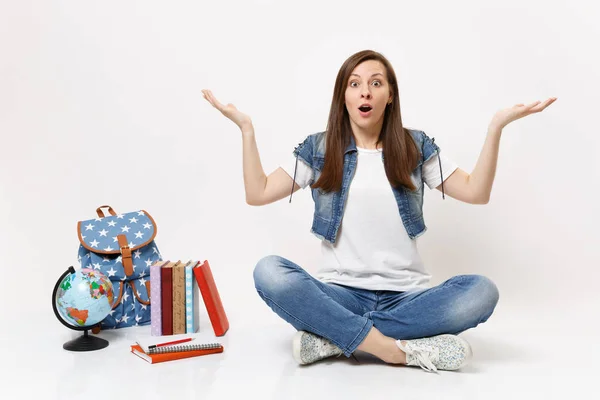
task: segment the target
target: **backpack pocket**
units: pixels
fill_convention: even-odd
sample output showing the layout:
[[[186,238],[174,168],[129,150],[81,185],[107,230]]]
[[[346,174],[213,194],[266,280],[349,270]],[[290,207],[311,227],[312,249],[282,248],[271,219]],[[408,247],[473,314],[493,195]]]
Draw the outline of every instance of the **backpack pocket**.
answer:
[[[142,278],[130,281],[113,281],[113,288],[115,295],[115,300],[111,312],[101,323],[101,329],[116,329],[141,325],[147,325],[150,323],[151,307],[146,286],[142,281]]]

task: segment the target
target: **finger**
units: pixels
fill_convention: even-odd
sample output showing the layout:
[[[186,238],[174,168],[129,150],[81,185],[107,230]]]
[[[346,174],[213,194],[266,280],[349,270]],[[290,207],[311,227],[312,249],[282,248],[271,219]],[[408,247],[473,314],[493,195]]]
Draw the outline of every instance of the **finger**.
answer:
[[[210,90],[207,90],[206,92],[207,98],[213,107],[217,108],[220,112],[222,108],[222,105],[215,97]]]
[[[211,92],[213,91],[207,90],[206,93],[207,97],[212,101],[216,100],[215,99],[215,97],[213,93]]]
[[[544,109],[554,102],[557,99],[553,98],[548,98],[541,106],[542,111]]]
[[[217,100],[214,96],[211,96],[211,97],[213,101],[213,105],[220,111],[222,111],[225,107],[222,103]]]
[[[542,111],[546,108],[556,100],[556,98],[551,98],[547,100],[544,103],[537,106],[529,110],[529,112],[538,112]]]
[[[215,106],[212,100],[208,94],[207,93],[203,93],[203,95],[204,99],[208,101],[213,107]]]

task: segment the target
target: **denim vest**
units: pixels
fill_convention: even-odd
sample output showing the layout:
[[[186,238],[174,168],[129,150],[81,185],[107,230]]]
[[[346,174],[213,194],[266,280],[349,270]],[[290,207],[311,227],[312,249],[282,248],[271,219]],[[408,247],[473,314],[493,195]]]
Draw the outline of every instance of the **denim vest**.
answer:
[[[337,235],[342,219],[350,185],[353,178],[357,163],[357,151],[353,135],[351,135],[351,142],[345,150],[343,168],[343,177],[341,190],[327,193],[320,188],[312,189],[312,195],[315,207],[311,231],[314,235],[333,244],[336,240]],[[422,209],[424,190],[424,182],[422,178],[422,164],[437,154],[441,173],[441,162],[439,158],[439,148],[434,142],[435,138],[430,138],[422,131],[408,129],[420,151],[420,158],[417,166],[412,173],[413,182],[417,183],[415,192],[403,187],[397,189],[390,185],[395,197],[401,218],[408,234],[412,240],[426,232]],[[323,169],[325,152],[325,132],[319,132],[309,136],[294,149],[293,153],[296,158],[296,169],[299,157],[313,170],[313,177],[309,184],[311,185],[318,180]],[[382,162],[385,157],[382,150]],[[445,199],[442,183],[442,195]],[[296,170],[293,178],[295,182]]]

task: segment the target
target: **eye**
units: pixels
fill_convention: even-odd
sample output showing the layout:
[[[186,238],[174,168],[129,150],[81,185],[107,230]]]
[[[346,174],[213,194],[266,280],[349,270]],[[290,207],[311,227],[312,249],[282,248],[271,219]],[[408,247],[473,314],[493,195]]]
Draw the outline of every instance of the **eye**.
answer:
[[[351,83],[350,81],[350,86],[353,87],[357,87],[352,85],[354,84],[358,84],[357,83],[356,81],[352,81]]]
[[[377,87],[380,86],[381,86],[381,82],[377,80],[376,79],[373,83],[375,84],[376,82],[378,84]]]

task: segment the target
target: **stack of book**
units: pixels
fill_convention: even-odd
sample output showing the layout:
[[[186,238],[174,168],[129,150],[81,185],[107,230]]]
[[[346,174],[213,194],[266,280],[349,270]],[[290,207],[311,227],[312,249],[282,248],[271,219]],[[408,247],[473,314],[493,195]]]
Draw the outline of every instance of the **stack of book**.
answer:
[[[199,331],[199,322],[200,293],[204,303],[216,336],[222,336],[227,332],[229,325],[208,261],[156,261],[150,268],[151,323],[151,335],[160,336],[194,333]]]

